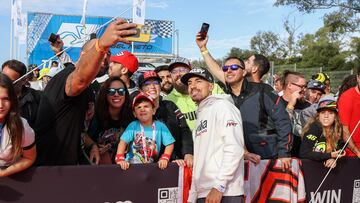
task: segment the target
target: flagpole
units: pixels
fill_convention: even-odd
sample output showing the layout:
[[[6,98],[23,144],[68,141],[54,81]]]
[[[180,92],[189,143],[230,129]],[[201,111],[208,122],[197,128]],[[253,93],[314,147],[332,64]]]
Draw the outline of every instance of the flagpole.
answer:
[[[13,18],[11,19],[11,23],[10,38],[10,55],[9,56],[11,60],[13,57]]]

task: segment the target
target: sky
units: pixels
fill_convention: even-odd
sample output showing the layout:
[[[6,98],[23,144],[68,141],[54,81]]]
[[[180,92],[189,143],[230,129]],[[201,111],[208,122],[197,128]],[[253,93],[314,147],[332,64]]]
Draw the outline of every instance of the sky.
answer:
[[[321,11],[309,14],[299,13],[296,8],[287,6],[277,7],[273,6],[275,0],[224,0],[220,1],[206,0],[146,0],[146,19],[163,20],[170,20],[175,22],[175,28],[179,30],[179,48],[180,56],[188,58],[192,60],[202,58],[195,41],[195,35],[200,29],[202,22],[210,23],[208,49],[215,58],[222,58],[229,52],[232,47],[237,47],[243,49],[250,49],[250,39],[260,31],[272,31],[285,37],[285,32],[282,25],[287,15],[299,28],[296,34],[305,33],[313,33],[323,25],[322,17],[325,11]],[[59,0],[23,0],[22,12],[42,12],[58,14],[78,15],[82,15],[83,0],[61,0],[61,5]],[[87,15],[92,16],[107,16],[111,17],[116,16],[132,6],[132,0],[88,0]],[[9,59],[10,53],[10,30],[11,0],[0,0],[0,64]],[[119,17],[131,18],[133,10],[129,9],[125,14]],[[21,61],[26,62],[24,53],[25,48],[22,48]]]

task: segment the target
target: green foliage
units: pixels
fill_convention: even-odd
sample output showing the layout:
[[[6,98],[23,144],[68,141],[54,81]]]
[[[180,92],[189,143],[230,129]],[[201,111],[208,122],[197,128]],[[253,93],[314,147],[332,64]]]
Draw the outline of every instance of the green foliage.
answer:
[[[250,42],[251,50],[255,52],[263,55],[270,58],[276,58],[279,52],[280,46],[280,41],[278,35],[270,31],[263,32],[259,31],[254,37],[252,37]]]

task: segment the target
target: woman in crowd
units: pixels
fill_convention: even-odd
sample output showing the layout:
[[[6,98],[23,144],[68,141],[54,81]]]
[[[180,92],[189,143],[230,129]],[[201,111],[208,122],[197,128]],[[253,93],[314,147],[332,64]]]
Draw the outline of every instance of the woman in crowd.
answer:
[[[21,118],[19,113],[17,96],[16,96],[12,82],[6,75],[0,73],[0,144],[0,177],[4,177],[24,170],[30,167],[34,162],[36,158],[36,149],[34,132],[25,119]]]
[[[95,106],[95,114],[89,126],[88,133],[94,142],[90,145],[90,162],[95,158],[95,163],[104,164],[110,164],[114,163],[114,158],[120,138],[122,134],[130,122],[134,120],[131,107],[131,103],[129,93],[123,81],[118,77],[111,77],[106,80],[100,89]]]
[[[302,131],[302,141],[300,149],[300,157],[317,161],[324,161],[325,167],[333,167],[337,166],[335,160],[337,156],[342,157],[346,154],[341,153],[342,143],[342,128],[337,111],[337,106],[335,98],[328,96],[321,99],[318,104],[316,116],[307,123]]]

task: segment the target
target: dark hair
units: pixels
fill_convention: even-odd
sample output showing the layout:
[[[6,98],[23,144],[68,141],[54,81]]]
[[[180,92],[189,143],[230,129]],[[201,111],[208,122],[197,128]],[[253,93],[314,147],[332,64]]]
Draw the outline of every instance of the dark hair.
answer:
[[[297,78],[304,78],[305,80],[305,76],[302,74],[301,73],[288,70],[285,70],[283,73],[283,87],[286,88],[286,87],[289,82],[289,76],[291,75],[296,77]]]
[[[20,115],[19,110],[17,96],[14,89],[12,82],[10,78],[4,74],[0,73],[0,87],[6,89],[8,94],[8,97],[10,101],[10,109],[7,115],[6,116],[4,124],[6,123],[7,128],[8,130],[12,145],[11,152],[13,155],[13,161],[21,155],[22,151],[22,137],[24,129],[24,127],[21,119],[19,113]]]
[[[352,87],[355,87],[357,84],[357,76],[355,75],[350,75],[346,77],[345,78],[342,82],[340,87],[339,90],[338,98],[340,98],[341,94],[344,93],[344,92]]]
[[[359,77],[360,73],[360,66],[358,66],[357,70],[357,74]]]
[[[10,60],[6,61],[6,62],[2,64],[2,70],[6,67],[7,67],[17,72],[19,75],[21,77],[26,74],[27,70],[27,69],[24,63],[21,62],[17,60]]]
[[[100,122],[104,128],[108,128],[110,125],[109,121],[110,123],[111,117],[109,111],[109,105],[107,99],[107,93],[110,86],[114,81],[118,81],[122,83],[124,87],[125,91],[125,101],[121,108],[121,110],[119,114],[119,120],[118,122],[120,123],[121,127],[126,128],[130,122],[132,122],[134,119],[132,112],[130,96],[125,84],[119,77],[110,77],[110,78],[106,80],[100,88],[95,107],[95,112],[98,117],[99,117],[100,121]]]
[[[223,61],[226,62],[230,60],[238,60],[243,68],[245,68],[245,64],[243,60],[240,58],[235,56],[232,56],[228,57]]]
[[[60,64],[56,61],[52,61],[51,65],[55,64],[57,65]]]
[[[254,62],[259,68],[260,78],[264,77],[262,76],[264,75],[268,72],[270,68],[270,64],[267,58],[264,56],[260,54],[254,54],[255,60],[254,58]]]

